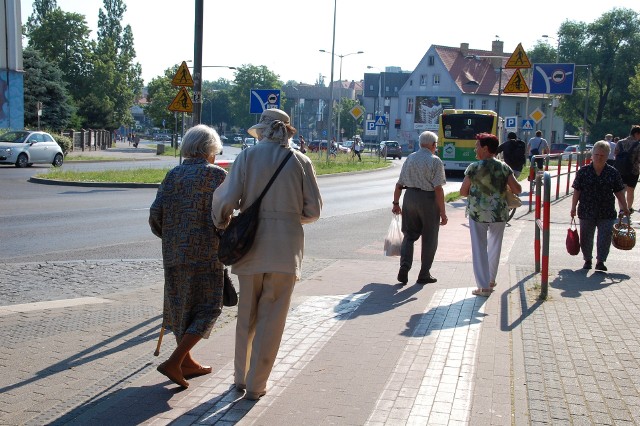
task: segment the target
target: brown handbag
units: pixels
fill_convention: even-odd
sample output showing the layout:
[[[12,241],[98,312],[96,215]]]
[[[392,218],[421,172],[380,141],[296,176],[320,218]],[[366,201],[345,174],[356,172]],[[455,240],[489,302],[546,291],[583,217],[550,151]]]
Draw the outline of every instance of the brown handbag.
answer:
[[[620,250],[631,250],[635,245],[636,237],[636,233],[633,227],[631,227],[628,223],[624,223],[622,220],[623,215],[621,214],[618,219],[618,223],[614,225],[613,230],[612,241],[612,245],[616,248]],[[629,217],[626,221],[630,222]]]

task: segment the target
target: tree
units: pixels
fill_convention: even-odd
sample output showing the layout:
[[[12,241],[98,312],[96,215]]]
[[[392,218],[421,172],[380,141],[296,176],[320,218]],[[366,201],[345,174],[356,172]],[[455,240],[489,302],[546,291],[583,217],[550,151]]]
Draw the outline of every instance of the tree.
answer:
[[[24,80],[25,127],[36,127],[38,123],[37,108],[37,102],[43,102],[43,114],[40,119],[40,127],[61,130],[67,127],[70,121],[74,110],[72,102],[64,83],[61,70],[54,64],[44,59],[40,52],[28,47],[23,51],[23,61],[25,73]]]
[[[251,89],[279,89],[283,86],[278,75],[269,70],[266,66],[255,66],[250,64],[239,67],[235,73],[235,85],[231,90],[231,109],[234,125],[245,129],[256,123],[256,119],[250,115],[250,96]]]
[[[358,101],[347,98],[342,98],[338,109],[337,107],[336,112],[340,114],[340,127],[345,130],[343,136],[346,138],[351,138],[355,135],[360,133],[358,130],[362,128],[358,125],[362,123],[362,116],[359,120],[355,120],[351,114],[350,115],[350,110],[355,106],[359,104]]]
[[[89,39],[90,31],[83,15],[75,13],[67,13],[58,8],[49,10],[42,16],[35,10],[38,5],[34,4],[34,12],[30,18],[26,33],[29,39],[28,46],[40,52],[45,59],[55,64],[63,73],[63,79],[67,82],[69,91],[75,100],[80,99],[87,94],[90,83],[92,68],[92,44]]]
[[[178,89],[171,85],[171,81],[178,69],[178,65],[174,65],[173,67],[166,70],[163,76],[154,78],[148,85],[147,105],[145,107],[145,114],[151,119],[155,127],[162,127],[163,120],[167,123],[174,123],[174,113],[168,110],[170,104],[178,93]]]
[[[560,62],[575,63],[579,65],[589,65],[590,77],[590,90],[588,104],[587,126],[591,127],[608,120],[608,126],[619,126],[626,120],[631,119],[625,105],[628,95],[629,80],[635,73],[634,67],[640,54],[640,21],[637,12],[630,9],[614,8],[590,24],[568,21],[562,24],[558,33],[560,41]],[[586,90],[575,90],[572,96],[567,96],[558,111],[565,121],[581,128],[585,109]],[[574,88],[586,88],[587,84],[588,74],[583,67],[577,67],[574,79]]]
[[[629,112],[630,116],[640,117],[640,65],[636,65],[635,70],[635,74],[630,78],[629,91],[629,95],[628,100],[624,103]]]
[[[103,0],[104,8],[99,10],[98,23],[99,30],[95,50],[95,68],[93,92],[100,98],[108,99],[112,105],[115,124],[133,125],[133,118],[130,112],[130,108],[141,91],[142,85],[140,63],[133,63],[136,56],[132,30],[128,24],[123,30],[121,23],[126,7],[122,0]]]

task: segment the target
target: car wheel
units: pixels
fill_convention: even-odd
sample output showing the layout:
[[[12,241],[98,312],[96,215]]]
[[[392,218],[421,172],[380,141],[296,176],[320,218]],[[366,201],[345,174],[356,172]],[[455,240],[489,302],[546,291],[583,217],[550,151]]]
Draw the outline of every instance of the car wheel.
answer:
[[[32,167],[33,165],[33,163],[27,163],[26,167],[27,166],[28,167]]]
[[[17,168],[22,168],[26,167],[28,163],[28,159],[27,155],[23,153],[19,155],[15,164]]]
[[[52,164],[54,167],[58,167],[62,166],[63,162],[63,155],[59,153],[54,157]]]

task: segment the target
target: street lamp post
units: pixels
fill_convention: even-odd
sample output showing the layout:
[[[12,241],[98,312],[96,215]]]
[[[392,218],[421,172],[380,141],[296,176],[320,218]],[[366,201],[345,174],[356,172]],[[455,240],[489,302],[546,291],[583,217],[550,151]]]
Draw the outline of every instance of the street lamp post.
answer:
[[[338,141],[341,142],[341,131],[340,122],[341,118],[340,116],[342,100],[342,66],[343,58],[352,55],[365,53],[362,51],[356,51],[358,52],[353,52],[346,54],[332,54],[340,58],[339,73],[339,80],[340,82],[338,98],[339,96],[339,102],[340,108],[338,112],[337,125]],[[318,51],[331,54],[332,53],[322,49]]]
[[[553,132],[554,110],[559,104],[559,99],[554,96],[551,96],[550,114],[549,121],[549,131],[548,136],[550,143],[554,143]],[[555,40],[557,44],[556,53],[556,58],[555,63],[559,63],[559,55],[560,39],[555,39],[557,38],[544,34],[546,35],[542,35],[543,38]]]

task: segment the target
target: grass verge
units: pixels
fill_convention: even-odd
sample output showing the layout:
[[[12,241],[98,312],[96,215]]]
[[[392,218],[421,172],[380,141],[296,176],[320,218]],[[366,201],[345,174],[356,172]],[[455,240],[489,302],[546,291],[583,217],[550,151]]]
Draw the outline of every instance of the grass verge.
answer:
[[[171,168],[146,168],[80,172],[51,168],[47,173],[37,174],[36,177],[55,180],[79,182],[150,183],[160,183]],[[353,159],[350,154],[342,154],[327,161],[326,157],[315,154],[311,154],[310,158],[314,164],[317,175],[358,172],[359,171],[373,170],[388,167],[392,161],[379,159],[377,157],[362,155],[362,162]]]

